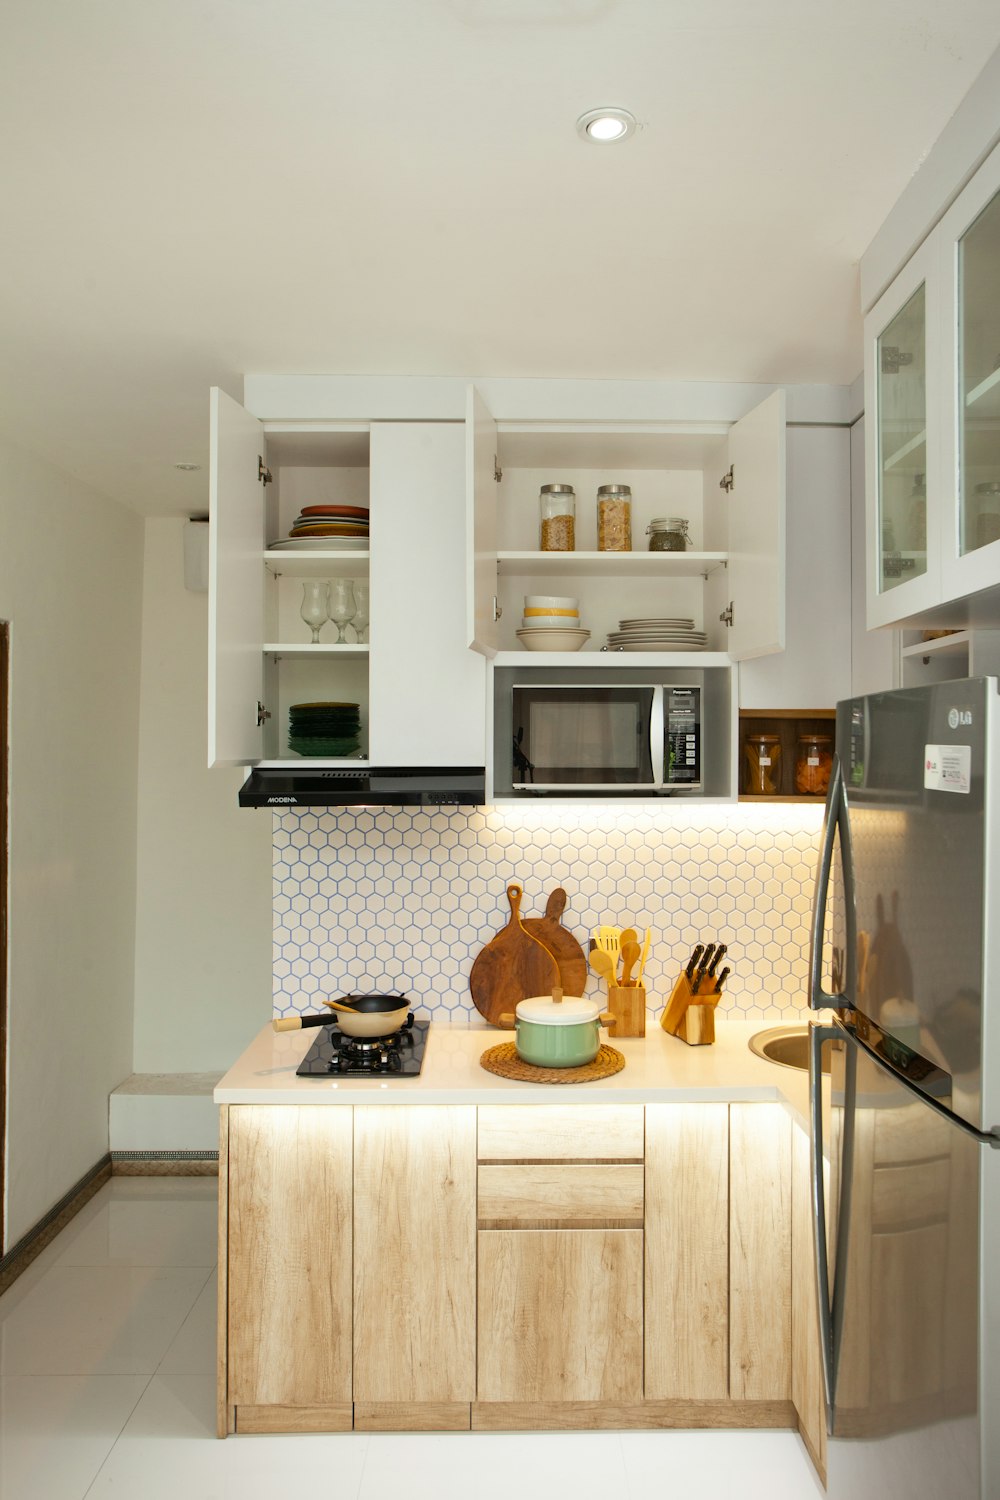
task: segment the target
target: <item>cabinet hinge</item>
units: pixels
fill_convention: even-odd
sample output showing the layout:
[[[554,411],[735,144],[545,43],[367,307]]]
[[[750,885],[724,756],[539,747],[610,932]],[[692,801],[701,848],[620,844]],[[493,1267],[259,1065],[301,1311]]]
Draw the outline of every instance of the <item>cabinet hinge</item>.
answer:
[[[498,484],[502,481],[503,473],[502,468],[499,463],[498,456],[494,454],[494,482]]]
[[[913,361],[913,353],[902,350],[895,346],[882,346],[881,347],[881,374],[897,374],[901,368],[910,365]]]
[[[262,702],[258,701],[257,706],[256,722],[258,727],[262,727],[266,720],[271,719],[271,714]]]
[[[500,605],[498,597],[494,595],[493,600],[493,618],[494,622],[497,622],[501,619],[503,612],[502,606]]]
[[[732,627],[734,622],[734,609],[733,602],[730,602],[726,608],[721,612],[719,617],[720,621],[728,627]]]
[[[265,486],[273,481],[273,477],[269,469],[265,464],[262,456],[258,455],[258,480]]]
[[[728,492],[732,491],[734,484],[734,466],[730,465],[729,469],[719,482],[719,487]]]

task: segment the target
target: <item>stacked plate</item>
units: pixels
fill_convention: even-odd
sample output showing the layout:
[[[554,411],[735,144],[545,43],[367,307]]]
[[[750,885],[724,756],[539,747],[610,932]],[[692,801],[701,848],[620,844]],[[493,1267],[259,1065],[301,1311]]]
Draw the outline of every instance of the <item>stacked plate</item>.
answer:
[[[338,550],[366,550],[369,543],[369,508],[332,505],[316,505],[304,507],[291,528],[287,539],[271,544],[272,548],[299,549],[324,549],[332,547]]]
[[[341,757],[351,756],[358,750],[360,742],[360,709],[358,703],[336,702],[315,702],[290,705],[289,714],[289,747],[296,753],[304,756]]]
[[[708,641],[705,632],[694,630],[692,619],[655,617],[627,620],[620,620],[620,630],[608,634],[606,650],[625,651],[670,652],[704,650]]]
[[[524,609],[521,629],[515,633],[525,649],[539,651],[577,651],[589,637],[591,632],[581,628],[577,598],[565,596],[524,596]]]

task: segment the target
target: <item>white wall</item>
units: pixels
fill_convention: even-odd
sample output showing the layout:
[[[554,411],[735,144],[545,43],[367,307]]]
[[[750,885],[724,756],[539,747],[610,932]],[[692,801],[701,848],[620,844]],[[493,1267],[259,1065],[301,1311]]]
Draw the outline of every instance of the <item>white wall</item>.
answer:
[[[10,881],[7,1188],[7,1249],[108,1150],[108,1094],[131,1069],[139,649],[143,520],[6,442],[0,442],[0,617],[11,622]]]
[[[138,798],[138,888],[135,943],[135,1072],[222,1072],[271,1015],[271,813],[237,808],[237,792],[244,775],[239,769],[207,769],[207,595],[187,592],[183,579],[183,519],[151,518],[146,523],[142,637],[142,677]]]

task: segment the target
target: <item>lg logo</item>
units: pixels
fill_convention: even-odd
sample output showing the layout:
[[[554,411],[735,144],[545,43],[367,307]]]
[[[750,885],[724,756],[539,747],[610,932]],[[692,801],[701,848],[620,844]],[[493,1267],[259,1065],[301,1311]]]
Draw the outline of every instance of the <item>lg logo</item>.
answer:
[[[954,730],[961,726],[970,726],[973,721],[972,712],[969,710],[961,710],[957,708],[953,708],[949,711],[948,718],[948,723],[950,728]]]

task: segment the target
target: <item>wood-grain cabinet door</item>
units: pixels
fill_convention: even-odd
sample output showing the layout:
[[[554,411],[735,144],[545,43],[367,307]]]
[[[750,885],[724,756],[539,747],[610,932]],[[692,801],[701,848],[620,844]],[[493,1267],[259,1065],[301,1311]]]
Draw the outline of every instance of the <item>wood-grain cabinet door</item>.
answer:
[[[328,1406],[351,1402],[352,1306],[352,1222],[351,1218],[352,1124],[350,1108],[307,1106],[237,1106],[229,1110],[228,1402],[236,1406]]]
[[[650,1104],[646,1110],[645,1396],[649,1399],[725,1400],[729,1393],[729,1113],[727,1104]]]
[[[479,1232],[478,1401],[524,1403],[590,1401],[639,1402],[642,1398],[642,1230],[583,1229],[575,1230],[487,1230]]]
[[[469,1403],[475,1398],[476,1187],[476,1112],[473,1106],[356,1106],[354,1148],[354,1261],[355,1403]]]
[[[791,1400],[791,1123],[783,1104],[753,1103],[730,1105],[730,1395],[733,1400],[786,1401]]]

